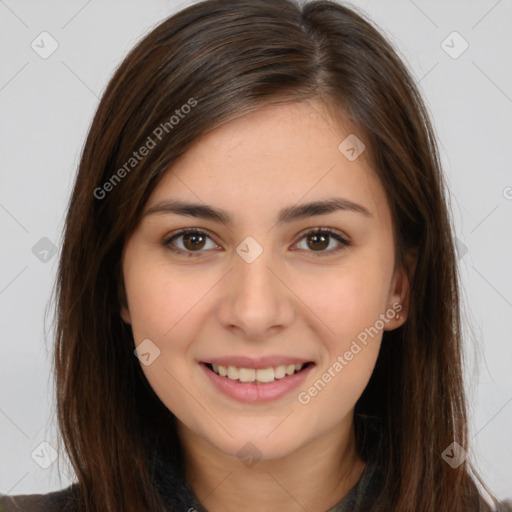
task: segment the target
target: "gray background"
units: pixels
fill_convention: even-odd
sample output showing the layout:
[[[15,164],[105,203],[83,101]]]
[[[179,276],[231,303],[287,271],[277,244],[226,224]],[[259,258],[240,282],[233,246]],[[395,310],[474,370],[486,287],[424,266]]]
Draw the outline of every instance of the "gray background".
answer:
[[[58,250],[66,205],[89,124],[110,75],[136,41],[167,16],[191,2],[90,0],[44,1],[0,0],[0,186],[0,229],[2,244],[0,254],[0,493],[17,494],[52,491],[68,485],[72,479],[61,463],[63,478],[59,481],[56,462],[44,469],[52,460],[52,447],[57,447],[50,365],[52,315],[44,317],[56,273],[58,254],[51,251],[53,243]],[[435,1],[429,0],[357,1],[352,4],[364,10],[388,35],[418,81],[434,120],[451,195],[451,203],[459,244],[459,260],[464,289],[467,368],[466,373],[470,403],[471,458],[491,488],[500,498],[512,497],[512,336],[512,273],[510,264],[512,205],[512,123],[512,0]],[[47,59],[39,55],[51,49],[52,39],[39,35],[46,30],[59,46]]]

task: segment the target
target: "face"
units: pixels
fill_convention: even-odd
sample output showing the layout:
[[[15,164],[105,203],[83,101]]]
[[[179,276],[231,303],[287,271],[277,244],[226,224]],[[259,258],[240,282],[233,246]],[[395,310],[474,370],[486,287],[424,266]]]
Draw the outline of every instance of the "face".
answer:
[[[407,280],[401,268],[394,271],[395,256],[391,213],[383,188],[364,158],[364,151],[357,159],[342,141],[355,131],[331,119],[322,103],[312,101],[269,106],[226,123],[200,140],[168,171],[149,198],[143,218],[124,248],[122,268],[128,305],[121,310],[124,321],[131,324],[142,368],[155,393],[177,418],[183,432],[188,432],[225,454],[234,455],[250,441],[265,459],[283,457],[321,438],[339,433],[352,419],[354,406],[370,379],[378,354],[383,332],[400,326],[406,315]],[[304,208],[305,204],[332,201],[331,206]]]

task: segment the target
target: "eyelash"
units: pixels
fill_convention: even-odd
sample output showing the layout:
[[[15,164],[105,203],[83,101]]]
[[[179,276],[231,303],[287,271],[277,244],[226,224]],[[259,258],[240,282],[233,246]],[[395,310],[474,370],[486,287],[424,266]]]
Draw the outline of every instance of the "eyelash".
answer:
[[[334,230],[327,228],[315,228],[304,233],[299,240],[300,241],[308,236],[312,235],[323,234],[333,238],[339,242],[339,244],[335,249],[319,251],[305,251],[310,252],[320,257],[338,252],[347,247],[352,246],[351,242],[345,239]],[[173,252],[180,254],[187,254],[191,257],[196,257],[201,255],[205,250],[193,251],[184,250],[175,248],[172,243],[175,239],[185,235],[204,235],[211,239],[210,235],[205,231],[194,228],[188,228],[179,231],[165,238],[163,242],[163,245]]]

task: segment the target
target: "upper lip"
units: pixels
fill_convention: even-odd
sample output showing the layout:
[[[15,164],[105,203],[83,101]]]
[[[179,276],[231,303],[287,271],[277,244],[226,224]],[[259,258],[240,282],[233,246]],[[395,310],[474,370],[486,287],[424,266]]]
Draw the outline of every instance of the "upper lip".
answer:
[[[305,364],[312,361],[308,359],[298,358],[298,357],[274,355],[275,356],[267,356],[254,358],[243,356],[235,356],[215,357],[202,361],[204,363],[217,364],[223,366],[234,366],[240,368],[247,368],[262,369],[284,365],[299,364]]]

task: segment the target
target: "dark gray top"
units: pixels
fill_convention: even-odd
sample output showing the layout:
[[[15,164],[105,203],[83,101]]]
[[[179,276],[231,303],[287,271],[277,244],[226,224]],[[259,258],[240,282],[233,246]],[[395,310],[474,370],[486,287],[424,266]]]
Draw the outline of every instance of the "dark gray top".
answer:
[[[198,512],[208,512],[201,504],[195,495],[192,489],[178,474],[173,465],[156,456],[152,468],[155,483],[165,502],[169,511],[178,512],[189,512],[194,509]],[[0,512],[76,512],[79,500],[78,487],[76,483],[64,489],[46,494],[14,495],[0,495]],[[325,512],[366,512],[378,493],[382,483],[382,476],[376,464],[369,463],[366,467],[358,482],[340,502]],[[512,512],[512,502],[507,501],[501,503],[497,510],[499,512]]]
[[[79,498],[77,484],[73,484],[66,488],[45,494],[15,495],[0,495],[0,512],[76,512]],[[156,476],[156,484],[169,510],[180,512],[189,512],[192,508],[199,512],[208,512],[201,504],[195,495],[192,489],[183,479],[179,478],[173,466],[167,463],[162,459],[156,458],[154,462],[154,468]],[[358,482],[340,502],[326,512],[350,512],[363,511],[378,489],[378,476],[377,467],[368,464]]]
[[[157,486],[167,505],[174,504],[177,512],[189,512],[191,508],[199,512],[208,512],[198,500],[190,486],[180,478],[174,468],[157,457],[155,461],[155,468],[157,476]],[[356,484],[342,500],[325,512],[366,512],[378,493],[381,483],[381,476],[376,464],[368,464],[362,474],[359,480]]]

